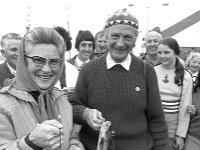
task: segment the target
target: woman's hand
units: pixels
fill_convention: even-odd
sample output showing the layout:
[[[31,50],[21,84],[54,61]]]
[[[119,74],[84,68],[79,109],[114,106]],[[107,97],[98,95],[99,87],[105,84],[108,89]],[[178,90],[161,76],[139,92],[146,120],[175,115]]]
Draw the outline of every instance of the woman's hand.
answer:
[[[59,149],[63,143],[63,125],[57,121],[55,120],[47,120],[37,126],[31,134],[30,132],[29,139],[30,141],[39,147],[41,147],[45,149],[49,149],[54,150]]]
[[[86,108],[83,113],[83,117],[90,126],[91,127],[95,130],[100,130],[101,124],[106,120],[102,117],[102,113],[99,111],[95,109],[92,109]]]
[[[195,105],[192,105],[187,107],[187,112],[192,116],[194,116],[196,113],[196,109]]]
[[[177,150],[182,150],[184,146],[184,138],[180,136],[175,136],[175,144],[177,145],[175,145],[177,148]]]

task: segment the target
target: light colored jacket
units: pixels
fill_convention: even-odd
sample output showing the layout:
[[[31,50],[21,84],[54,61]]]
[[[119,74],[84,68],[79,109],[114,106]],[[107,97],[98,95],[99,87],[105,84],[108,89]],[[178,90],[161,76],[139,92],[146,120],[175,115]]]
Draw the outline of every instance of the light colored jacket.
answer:
[[[190,119],[190,115],[187,111],[187,106],[191,105],[192,101],[192,97],[193,83],[191,76],[189,73],[190,72],[185,71],[184,76],[182,92],[179,111],[179,115],[178,119],[179,117],[178,124],[176,134],[177,135],[185,138],[188,130]]]
[[[28,92],[24,91],[18,90],[11,86],[10,86],[2,89],[1,88],[0,95],[0,149],[5,149],[19,150],[17,149],[26,150],[33,150],[25,143],[24,139],[26,135],[32,132],[37,125],[36,116],[36,115],[40,115],[38,113],[38,106],[36,102],[33,98]],[[69,140],[72,129],[73,120],[72,119],[72,109],[71,105],[68,101],[66,95],[62,94],[58,89],[54,89],[52,94],[55,98],[56,100],[55,104],[56,103],[55,107],[57,107],[60,112],[61,118],[61,123],[63,124],[64,128],[63,127],[64,133],[64,143],[62,147],[62,150],[67,150],[69,146]]]

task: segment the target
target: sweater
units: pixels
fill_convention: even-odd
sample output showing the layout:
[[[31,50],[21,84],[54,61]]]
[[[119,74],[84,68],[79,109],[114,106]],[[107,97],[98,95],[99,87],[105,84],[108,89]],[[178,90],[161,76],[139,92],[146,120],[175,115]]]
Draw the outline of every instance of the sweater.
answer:
[[[118,64],[110,69],[106,69],[106,55],[94,60],[93,60],[84,66],[79,75],[76,87],[71,102],[73,106],[73,115],[75,123],[83,125],[79,135],[82,142],[87,150],[92,150],[96,149],[98,136],[98,131],[95,131],[87,125],[86,121],[82,118],[83,112],[86,107],[99,110],[102,114],[104,118],[112,123],[113,129],[115,131],[114,142],[114,150],[162,150],[166,149],[167,137],[167,128],[161,104],[156,75],[152,66],[148,62],[146,66],[146,74],[144,71],[144,63],[133,55],[131,55],[131,60],[130,71],[128,71]]]
[[[168,129],[169,137],[172,138],[176,135],[183,137],[187,137],[186,136],[188,129],[190,119],[190,115],[187,111],[187,105],[191,105],[192,99],[192,89],[193,87],[191,75],[190,76],[189,72],[185,71],[184,72],[183,86],[178,86],[178,85],[174,83],[175,72],[175,68],[174,70],[167,70],[163,69],[161,65],[154,67],[157,75],[159,87],[159,89],[165,113],[165,117],[168,125]]]
[[[159,88],[162,103],[165,114],[165,118],[168,126],[168,134],[169,138],[174,138],[176,133],[178,121],[178,115],[180,104],[181,94],[182,86],[177,86],[179,85],[175,84],[175,69],[169,70],[163,69],[161,65],[155,67],[157,75]]]

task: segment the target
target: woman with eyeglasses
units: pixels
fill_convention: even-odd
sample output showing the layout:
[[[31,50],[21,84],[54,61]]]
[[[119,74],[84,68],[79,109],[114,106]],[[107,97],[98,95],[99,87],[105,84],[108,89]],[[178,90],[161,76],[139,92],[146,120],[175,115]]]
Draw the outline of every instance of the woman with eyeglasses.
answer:
[[[21,43],[18,54],[17,67],[17,72],[15,82],[11,85],[0,90],[0,149],[13,150],[43,150],[41,149],[50,150],[68,150],[71,144],[77,144],[79,147],[79,141],[73,140],[73,143],[69,142],[71,141],[70,137],[72,129],[72,108],[65,93],[53,87],[60,77],[64,64],[64,54],[65,50],[63,38],[53,29],[44,27],[38,27],[26,33]]]

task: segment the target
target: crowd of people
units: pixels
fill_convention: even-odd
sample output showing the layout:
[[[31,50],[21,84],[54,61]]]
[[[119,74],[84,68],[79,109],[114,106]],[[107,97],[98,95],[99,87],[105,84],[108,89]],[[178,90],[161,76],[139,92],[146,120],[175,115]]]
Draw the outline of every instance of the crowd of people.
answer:
[[[139,26],[138,19],[124,9],[114,13],[106,21],[106,23],[102,30],[93,35],[90,30],[80,30],[77,35],[75,42],[75,47],[78,52],[76,56],[68,60],[65,59],[65,52],[71,50],[72,46],[71,38],[68,31],[63,28],[58,26],[53,28],[45,27],[37,27],[27,32],[24,36],[14,33],[8,33],[1,38],[1,53],[7,59],[4,63],[0,65],[0,149],[7,150],[96,150],[99,136],[99,132],[104,122],[110,120],[114,134],[111,140],[108,144],[112,144],[112,150],[200,150],[200,52],[191,52],[185,63],[179,56],[181,51],[177,40],[171,37],[163,38],[162,33],[155,30],[150,30],[143,39],[146,53],[139,57],[133,54],[135,45],[139,32],[138,30]]]

